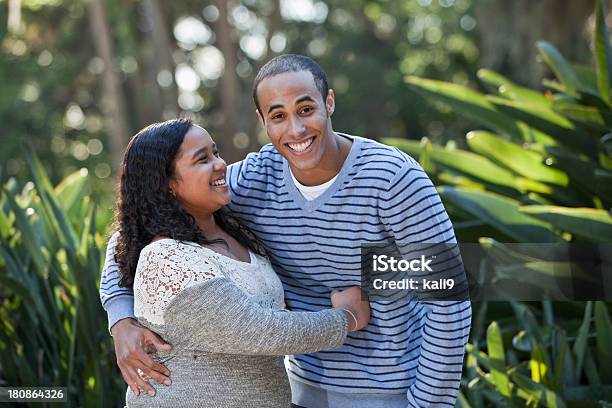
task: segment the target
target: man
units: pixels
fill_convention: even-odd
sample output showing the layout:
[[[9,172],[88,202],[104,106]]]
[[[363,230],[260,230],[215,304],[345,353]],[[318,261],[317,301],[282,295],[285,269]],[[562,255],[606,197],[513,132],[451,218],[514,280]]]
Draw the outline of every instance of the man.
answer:
[[[328,86],[325,74],[312,59],[298,55],[282,55],[268,62],[259,72],[254,83],[253,94],[258,116],[272,143],[229,167],[227,180],[233,197],[228,209],[265,244],[273,265],[284,285],[287,307],[297,311],[315,311],[329,306],[329,293],[331,289],[361,284],[361,249],[363,244],[384,242],[456,243],[453,228],[434,187],[417,162],[397,149],[363,138],[334,132],[331,119],[335,106],[335,94]],[[397,407],[454,406],[461,376],[464,349],[469,331],[471,315],[470,302],[408,302],[400,300],[393,301],[372,300],[372,319],[366,328],[350,335],[341,349],[287,357],[287,367],[292,389],[292,403],[304,407]],[[114,258],[114,244],[110,241],[101,286],[101,297],[115,341],[118,362],[125,380],[136,393],[139,387],[148,392],[155,392],[138,374],[138,369],[160,383],[170,383],[168,370],[151,360],[143,350],[154,348],[166,350],[171,347],[134,321],[131,291],[117,286],[118,271]]]

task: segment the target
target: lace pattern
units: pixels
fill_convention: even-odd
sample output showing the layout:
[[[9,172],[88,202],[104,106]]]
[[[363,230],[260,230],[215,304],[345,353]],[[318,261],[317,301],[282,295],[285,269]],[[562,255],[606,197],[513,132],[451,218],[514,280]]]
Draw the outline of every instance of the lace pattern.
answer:
[[[168,239],[161,239],[148,245],[141,251],[134,282],[134,310],[137,318],[143,318],[149,322],[158,325],[164,325],[163,313],[170,301],[186,288],[216,277],[224,276],[230,279],[244,292],[263,307],[279,310],[285,308],[282,284],[267,260],[250,252],[251,263],[238,261],[196,244]]]

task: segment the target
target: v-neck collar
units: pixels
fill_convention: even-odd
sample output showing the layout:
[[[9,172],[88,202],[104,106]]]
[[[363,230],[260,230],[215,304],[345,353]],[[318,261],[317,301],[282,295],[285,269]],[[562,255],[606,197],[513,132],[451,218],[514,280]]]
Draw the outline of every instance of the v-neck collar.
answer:
[[[352,141],[351,148],[333,184],[322,194],[313,200],[307,200],[298,189],[293,180],[287,159],[283,158],[283,176],[287,192],[297,206],[302,209],[309,212],[314,211],[329,200],[342,186],[348,175],[361,148],[362,139],[358,137],[352,136],[340,132],[336,132],[339,136],[347,138]]]

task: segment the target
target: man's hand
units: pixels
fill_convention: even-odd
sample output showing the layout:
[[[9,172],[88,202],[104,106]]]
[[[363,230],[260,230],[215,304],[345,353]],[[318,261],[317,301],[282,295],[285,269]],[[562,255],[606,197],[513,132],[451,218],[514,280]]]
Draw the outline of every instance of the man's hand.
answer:
[[[140,369],[145,376],[156,381],[161,384],[171,385],[170,372],[166,367],[152,359],[146,352],[155,350],[164,351],[170,351],[172,347],[161,339],[157,334],[142,326],[133,319],[127,318],[119,321],[112,326],[111,331],[114,339],[117,362],[124,379],[135,395],[139,395],[141,389],[151,396],[155,395],[155,389],[139,375],[138,369]]]

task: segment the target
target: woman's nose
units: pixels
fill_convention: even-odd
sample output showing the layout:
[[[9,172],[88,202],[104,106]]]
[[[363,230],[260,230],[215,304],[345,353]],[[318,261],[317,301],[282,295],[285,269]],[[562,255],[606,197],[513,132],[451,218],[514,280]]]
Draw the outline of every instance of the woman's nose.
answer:
[[[215,157],[214,167],[215,171],[226,169],[227,165],[225,161],[221,157],[217,157],[216,159]]]

